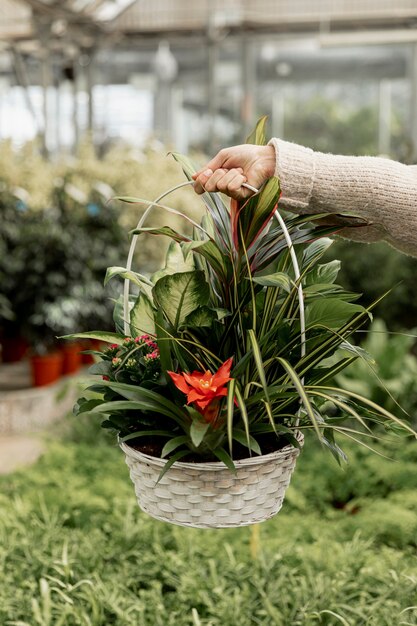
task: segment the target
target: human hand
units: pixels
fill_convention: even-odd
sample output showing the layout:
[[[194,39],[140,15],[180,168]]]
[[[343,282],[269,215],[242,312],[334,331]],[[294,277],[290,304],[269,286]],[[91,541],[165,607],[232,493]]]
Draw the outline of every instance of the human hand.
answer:
[[[193,175],[195,182],[194,189],[199,195],[206,191],[213,192],[220,191],[237,200],[243,200],[254,193],[241,185],[245,182],[258,190],[265,181],[274,175],[276,158],[273,146],[260,146],[249,144],[245,144],[223,149],[200,170]]]

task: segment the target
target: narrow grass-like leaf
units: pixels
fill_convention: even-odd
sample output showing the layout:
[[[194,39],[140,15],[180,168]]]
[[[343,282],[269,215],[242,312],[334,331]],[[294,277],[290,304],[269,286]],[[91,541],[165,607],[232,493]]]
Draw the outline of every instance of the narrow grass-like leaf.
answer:
[[[321,435],[318,423],[312,407],[304,387],[300,379],[295,371],[288,362],[287,360],[281,357],[277,357],[277,361],[281,363],[288,375],[291,379],[297,391],[307,413],[313,425],[319,440],[321,440]]]
[[[235,391],[236,385],[236,381],[233,377],[228,383],[227,406],[227,429],[229,449],[230,454],[232,457],[233,428],[234,404]]]
[[[226,465],[226,467],[232,471],[234,474],[237,471],[232,459],[229,454],[228,454],[224,448],[216,448],[212,450],[213,454],[222,462]]]
[[[158,477],[156,484],[158,484],[166,473],[172,466],[175,462],[186,456],[190,454],[190,450],[180,450],[175,454],[168,460],[167,460]]]

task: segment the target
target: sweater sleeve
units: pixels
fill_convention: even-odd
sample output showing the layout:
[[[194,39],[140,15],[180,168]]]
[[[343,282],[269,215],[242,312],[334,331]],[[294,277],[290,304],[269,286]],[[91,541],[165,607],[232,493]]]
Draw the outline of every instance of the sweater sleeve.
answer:
[[[319,153],[308,148],[277,139],[272,139],[269,143],[274,147],[276,154],[276,175],[280,180],[282,192],[280,203],[283,208],[302,214],[315,213],[325,213],[348,216],[349,220],[344,222],[350,225],[341,229],[338,234],[352,240],[370,242],[384,240],[405,253],[417,257],[417,166],[408,166],[388,159],[376,157],[353,157]]]

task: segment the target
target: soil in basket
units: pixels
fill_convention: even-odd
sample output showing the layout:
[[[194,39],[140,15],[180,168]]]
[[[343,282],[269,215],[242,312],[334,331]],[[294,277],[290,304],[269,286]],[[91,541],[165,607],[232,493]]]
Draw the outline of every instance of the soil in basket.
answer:
[[[145,437],[127,442],[129,446],[145,454],[160,458],[164,443],[163,443],[155,437]],[[277,437],[274,435],[265,435],[258,438],[258,442],[264,455],[277,451],[288,445],[288,441],[282,437]],[[209,462],[218,461],[217,457],[213,455],[203,457],[190,452],[191,453],[180,460],[186,462]],[[233,457],[234,461],[248,458],[248,449],[234,441],[233,448]],[[167,458],[171,458],[169,454]]]

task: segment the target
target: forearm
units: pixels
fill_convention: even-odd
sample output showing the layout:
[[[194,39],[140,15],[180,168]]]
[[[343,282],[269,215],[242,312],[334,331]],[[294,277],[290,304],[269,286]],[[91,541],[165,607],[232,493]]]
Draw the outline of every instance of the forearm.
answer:
[[[280,180],[282,189],[281,206],[285,209],[293,210],[299,213],[323,213],[342,214],[361,218],[368,226],[344,228],[340,231],[340,235],[359,241],[370,241],[385,240],[404,252],[417,257],[417,169],[387,159],[372,157],[350,157],[319,153],[303,147],[273,138],[270,143],[274,146],[276,153],[276,174]]]

